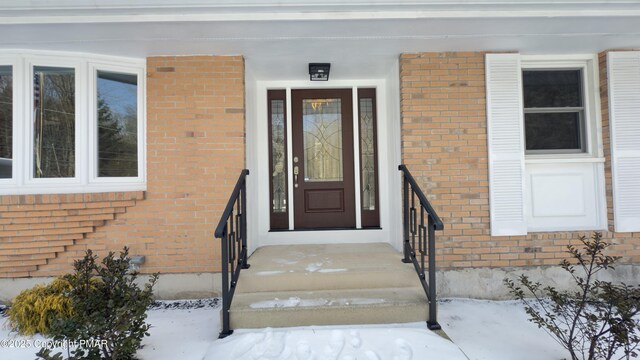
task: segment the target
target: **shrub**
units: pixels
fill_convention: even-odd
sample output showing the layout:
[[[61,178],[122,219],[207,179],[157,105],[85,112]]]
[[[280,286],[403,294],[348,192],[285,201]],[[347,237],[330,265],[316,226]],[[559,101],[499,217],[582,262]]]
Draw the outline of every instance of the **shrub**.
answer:
[[[602,234],[597,232],[589,239],[583,236],[579,238],[583,246],[581,250],[573,246],[567,246],[572,260],[563,260],[560,265],[567,271],[576,284],[574,291],[559,291],[551,286],[544,287],[538,282],[533,282],[525,275],[520,276],[517,284],[512,280],[504,279],[511,294],[524,303],[526,311],[531,321],[547,331],[556,341],[569,351],[572,360],[583,359],[627,359],[638,355],[637,350],[640,340],[640,323],[638,316],[640,309],[640,288],[624,284],[614,284],[596,279],[596,274],[603,270],[612,269],[614,264],[619,258],[604,255],[604,252],[609,245],[602,240]]]
[[[127,247],[117,256],[111,252],[99,263],[90,249],[83,258],[74,262],[74,273],[63,277],[70,285],[70,289],[67,293],[74,310],[71,316],[55,322],[52,327],[55,340],[64,341],[68,343],[80,343],[77,348],[67,350],[68,359],[132,359],[151,325],[145,323],[147,307],[153,302],[152,289],[157,279],[157,274],[153,274],[142,290],[135,283],[138,274],[129,272],[130,261]],[[37,356],[44,359],[62,359],[61,353],[52,355],[48,349],[41,349]]]
[[[70,299],[63,294],[71,288],[69,282],[64,279],[58,278],[51,283],[47,285],[40,284],[30,289],[23,291],[13,299],[7,312],[11,329],[22,335],[32,335],[36,333],[47,335],[51,335],[51,327],[55,319],[68,319],[72,314],[72,307]]]

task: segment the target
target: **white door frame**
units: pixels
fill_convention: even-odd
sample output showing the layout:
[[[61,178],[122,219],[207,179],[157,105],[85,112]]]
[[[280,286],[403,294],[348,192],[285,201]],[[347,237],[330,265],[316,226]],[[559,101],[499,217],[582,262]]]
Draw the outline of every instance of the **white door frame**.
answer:
[[[248,178],[248,245],[250,254],[259,247],[268,245],[388,242],[398,249],[401,249],[401,198],[401,181],[397,167],[400,163],[400,144],[399,87],[388,85],[397,74],[397,70],[387,79],[361,80],[334,80],[326,82],[315,82],[295,80],[289,81],[247,81],[246,158],[250,174]],[[270,231],[269,200],[269,181],[267,91],[273,89],[287,90],[287,116],[288,158],[292,159],[291,124],[291,89],[329,89],[349,88],[353,89],[354,113],[354,158],[356,193],[356,230],[278,231]],[[380,221],[381,229],[361,229],[359,152],[357,92],[357,88],[376,88],[379,177]],[[288,193],[290,230],[293,228],[293,174],[291,161],[288,165]]]

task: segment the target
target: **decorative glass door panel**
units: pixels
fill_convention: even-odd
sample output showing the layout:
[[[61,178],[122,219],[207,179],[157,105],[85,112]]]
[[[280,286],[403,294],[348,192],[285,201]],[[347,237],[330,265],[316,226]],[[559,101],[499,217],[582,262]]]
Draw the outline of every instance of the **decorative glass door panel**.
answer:
[[[303,99],[303,137],[305,182],[343,181],[343,155],[341,99]]]

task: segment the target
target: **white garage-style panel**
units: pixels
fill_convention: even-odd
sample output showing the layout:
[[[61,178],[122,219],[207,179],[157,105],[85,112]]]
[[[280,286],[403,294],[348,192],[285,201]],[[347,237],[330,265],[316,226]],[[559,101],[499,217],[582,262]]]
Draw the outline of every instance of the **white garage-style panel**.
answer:
[[[528,224],[529,231],[597,230],[602,230],[605,226],[601,213],[602,203],[601,184],[598,183],[600,170],[602,163],[586,162],[582,163],[538,164],[526,164]]]

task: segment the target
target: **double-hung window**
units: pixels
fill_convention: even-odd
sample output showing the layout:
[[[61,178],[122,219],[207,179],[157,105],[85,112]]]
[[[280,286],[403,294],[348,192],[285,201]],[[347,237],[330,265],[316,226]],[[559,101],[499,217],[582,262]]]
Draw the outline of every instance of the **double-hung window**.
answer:
[[[526,150],[526,154],[546,154],[579,153],[586,152],[585,121],[585,113],[583,93],[583,74],[581,69],[524,69],[522,75],[523,81],[524,126]]]
[[[144,107],[144,60],[59,55],[22,54],[13,56],[0,56],[0,186],[0,195],[15,194],[63,193],[145,190]]]

